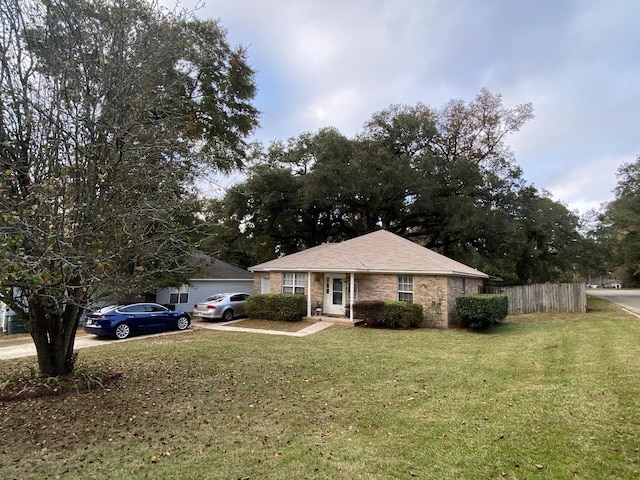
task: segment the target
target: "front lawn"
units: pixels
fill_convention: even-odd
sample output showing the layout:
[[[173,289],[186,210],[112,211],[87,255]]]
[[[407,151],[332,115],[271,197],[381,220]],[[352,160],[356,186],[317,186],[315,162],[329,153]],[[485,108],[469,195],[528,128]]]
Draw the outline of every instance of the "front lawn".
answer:
[[[304,338],[200,330],[183,334],[107,345],[80,351],[80,368],[97,367],[124,374],[106,390],[0,403],[0,478],[305,479],[524,479],[628,479],[640,477],[640,321],[599,299],[590,299],[590,312],[585,315],[531,315],[508,318],[506,322],[484,333],[433,330],[391,331],[379,329],[334,327]],[[6,360],[0,367],[0,381],[10,372],[25,373],[35,362]]]
[[[229,325],[235,327],[281,331],[290,332],[296,332],[301,330],[314,324],[316,322],[308,321],[283,321],[260,319],[250,319],[243,319],[236,321]]]

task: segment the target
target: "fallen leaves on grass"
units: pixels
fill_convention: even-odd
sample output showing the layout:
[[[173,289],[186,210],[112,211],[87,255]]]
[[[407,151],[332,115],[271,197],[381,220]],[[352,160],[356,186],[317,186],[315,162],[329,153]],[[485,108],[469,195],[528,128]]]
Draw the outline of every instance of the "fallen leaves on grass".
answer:
[[[51,396],[62,396],[74,393],[78,394],[100,389],[108,388],[120,378],[123,374],[107,370],[90,370],[78,368],[71,375],[56,377],[47,377],[38,375],[32,370],[27,374],[20,376],[13,374],[4,378],[0,383],[0,402],[16,401]]]

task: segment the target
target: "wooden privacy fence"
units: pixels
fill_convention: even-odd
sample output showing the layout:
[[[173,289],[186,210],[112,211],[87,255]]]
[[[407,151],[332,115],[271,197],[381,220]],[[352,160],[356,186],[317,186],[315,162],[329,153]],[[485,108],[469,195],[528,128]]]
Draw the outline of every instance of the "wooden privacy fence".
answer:
[[[504,287],[483,287],[483,293],[502,294],[508,296],[509,309],[508,314],[512,315],[541,312],[586,312],[586,285],[582,283],[563,283],[559,284],[538,284]]]

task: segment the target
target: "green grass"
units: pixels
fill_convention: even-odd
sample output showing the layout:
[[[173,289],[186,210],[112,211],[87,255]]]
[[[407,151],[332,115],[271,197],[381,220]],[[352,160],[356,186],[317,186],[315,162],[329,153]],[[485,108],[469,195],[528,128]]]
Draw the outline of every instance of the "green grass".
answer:
[[[314,322],[308,321],[295,321],[291,322],[287,321],[281,321],[262,319],[253,319],[249,318],[234,322],[230,326],[236,327],[282,331],[291,332],[296,332],[301,330],[314,324]]]
[[[80,351],[80,365],[98,367],[108,365],[125,375],[109,390],[0,403],[0,478],[127,478],[292,479],[523,479],[628,479],[640,477],[640,321],[599,299],[590,299],[590,312],[585,315],[531,315],[515,317],[485,333],[420,329],[409,331],[336,327],[302,338],[206,331],[108,345]],[[0,379],[10,371],[27,370],[34,360],[2,363]]]

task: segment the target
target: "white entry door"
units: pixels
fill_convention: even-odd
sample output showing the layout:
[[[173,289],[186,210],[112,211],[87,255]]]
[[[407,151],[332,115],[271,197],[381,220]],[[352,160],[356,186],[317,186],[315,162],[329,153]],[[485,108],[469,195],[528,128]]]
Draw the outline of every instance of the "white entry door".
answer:
[[[340,315],[344,314],[344,310],[346,295],[345,275],[337,275],[327,274],[325,277],[325,293],[324,298],[323,313],[328,314]]]

